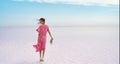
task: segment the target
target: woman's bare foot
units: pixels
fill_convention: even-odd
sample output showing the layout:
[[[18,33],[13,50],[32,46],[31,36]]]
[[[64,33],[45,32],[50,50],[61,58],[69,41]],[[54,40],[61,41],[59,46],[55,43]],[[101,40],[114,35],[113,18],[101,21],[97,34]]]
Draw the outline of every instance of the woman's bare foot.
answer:
[[[43,62],[45,60],[41,59],[40,58],[40,62]]]

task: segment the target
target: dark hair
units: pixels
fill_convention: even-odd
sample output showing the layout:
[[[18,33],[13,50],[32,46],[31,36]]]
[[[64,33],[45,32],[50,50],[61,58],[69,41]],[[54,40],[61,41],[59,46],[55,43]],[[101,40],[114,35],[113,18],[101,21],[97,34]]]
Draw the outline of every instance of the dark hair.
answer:
[[[45,22],[45,18],[40,18],[39,20],[39,24],[42,19],[42,22],[46,23]]]
[[[41,20],[45,22],[45,19],[44,18],[40,18],[39,21]]]

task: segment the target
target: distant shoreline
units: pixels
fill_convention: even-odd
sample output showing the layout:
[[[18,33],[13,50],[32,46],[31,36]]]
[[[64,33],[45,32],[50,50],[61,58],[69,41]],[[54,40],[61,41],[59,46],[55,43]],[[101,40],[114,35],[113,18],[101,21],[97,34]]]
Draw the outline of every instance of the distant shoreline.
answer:
[[[54,28],[65,27],[69,28],[70,27],[112,27],[119,28],[119,25],[79,25],[67,26],[61,26],[49,25],[50,27]],[[25,27],[23,28],[27,27],[25,28],[30,27],[37,27],[37,25],[35,26],[0,26],[0,28],[20,28]]]

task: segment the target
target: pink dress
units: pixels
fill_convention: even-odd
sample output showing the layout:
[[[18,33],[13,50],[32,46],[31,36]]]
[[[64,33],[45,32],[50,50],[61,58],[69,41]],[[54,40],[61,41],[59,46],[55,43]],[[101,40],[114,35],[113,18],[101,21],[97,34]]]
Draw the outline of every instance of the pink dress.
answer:
[[[42,50],[45,50],[46,42],[46,35],[48,30],[49,32],[49,27],[46,25],[41,25],[38,27],[39,28],[35,30],[38,32],[38,41],[36,45],[33,45],[33,46],[36,50],[36,52],[38,52]]]

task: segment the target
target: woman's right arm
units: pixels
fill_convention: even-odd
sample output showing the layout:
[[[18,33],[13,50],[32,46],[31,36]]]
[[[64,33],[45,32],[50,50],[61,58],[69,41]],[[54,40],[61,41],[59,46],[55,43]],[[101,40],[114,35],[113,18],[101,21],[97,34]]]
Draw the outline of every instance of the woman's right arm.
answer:
[[[51,38],[50,41],[51,45],[53,42],[53,38],[49,29],[48,28],[48,32]]]
[[[49,29],[48,32],[52,40],[53,40],[53,38]]]

